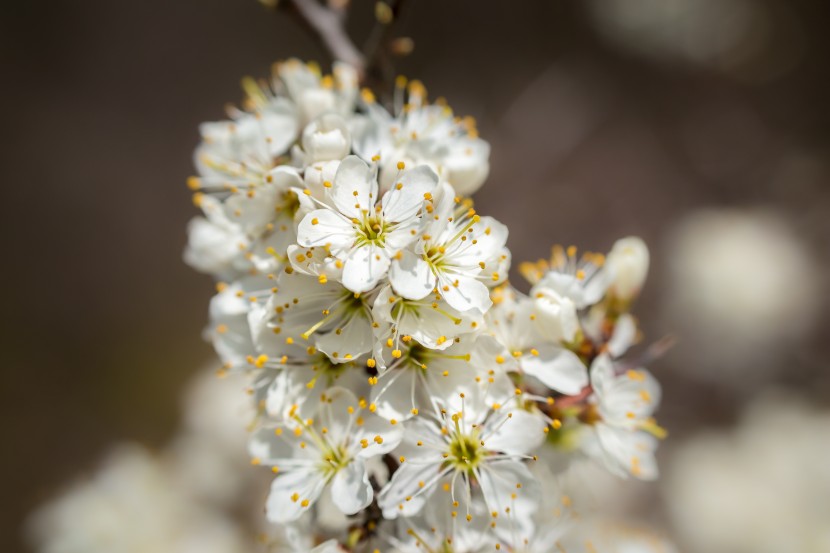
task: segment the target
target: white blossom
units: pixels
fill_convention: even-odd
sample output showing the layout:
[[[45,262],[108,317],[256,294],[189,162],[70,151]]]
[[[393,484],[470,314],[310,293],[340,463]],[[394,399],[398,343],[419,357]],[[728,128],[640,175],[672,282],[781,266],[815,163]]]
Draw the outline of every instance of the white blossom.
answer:
[[[398,162],[415,165],[426,164],[433,168],[443,180],[451,184],[460,195],[468,196],[478,190],[489,174],[489,144],[478,137],[473,118],[457,120],[450,108],[444,105],[429,105],[425,103],[425,91],[420,83],[414,82],[410,84],[409,104],[395,117],[376,103],[368,102],[365,113],[354,118],[352,125],[356,152],[367,161],[379,155],[381,163],[380,180],[383,188],[388,189],[394,184],[396,166]]]
[[[276,522],[288,522],[296,520],[317,501],[326,486],[331,484],[333,501],[344,514],[354,514],[371,504],[373,492],[366,466],[366,459],[391,451],[400,441],[403,433],[402,428],[372,415],[365,404],[344,388],[332,388],[325,392],[315,418],[305,420],[295,415],[284,425],[260,428],[251,439],[250,451],[257,464],[261,463],[271,467],[276,474],[266,507],[269,520]]]
[[[501,550],[516,553],[555,553],[582,530],[558,481],[564,466],[596,459],[613,475],[651,479],[658,475],[653,451],[664,432],[652,418],[661,390],[649,372],[624,356],[642,336],[630,309],[648,270],[648,250],[638,238],[617,241],[609,256],[554,246],[551,260],[519,266],[532,288],[525,295],[506,282],[513,257],[507,247],[508,228],[492,217],[478,213],[468,195],[479,188],[489,172],[489,145],[478,137],[472,119],[457,119],[443,103],[428,104],[422,84],[398,79],[391,114],[365,89],[358,103],[356,72],[340,64],[326,77],[314,66],[292,60],[276,65],[272,82],[243,81],[248,97],[241,110],[231,110],[231,121],[206,124],[196,158],[198,175],[188,182],[204,215],[191,222],[186,261],[219,281],[205,334],[221,358],[223,370],[245,380],[250,397],[248,452],[254,465],[269,466],[274,476],[264,509],[286,551],[325,553],[365,551],[467,553]],[[551,473],[530,469],[549,462]]]
[[[480,487],[488,514],[494,518],[501,516],[507,518],[518,517],[521,524],[530,524],[529,514],[540,498],[534,480],[523,461],[543,441],[546,422],[535,413],[522,409],[515,403],[486,405],[482,397],[474,395],[458,409],[442,410],[416,417],[409,422],[400,451],[402,462],[379,496],[379,504],[387,518],[414,515],[421,511],[426,501],[439,489],[450,492],[444,500],[453,504],[465,516],[472,518],[472,486],[474,481]]]
[[[613,363],[608,355],[602,354],[596,358],[591,367],[591,382],[596,413],[599,418],[593,426],[591,436],[587,438],[585,448],[588,453],[600,459],[610,471],[623,477],[632,476],[646,480],[656,479],[657,467],[654,456],[657,440],[654,434],[661,432],[650,417],[660,402],[661,390],[655,379],[645,369],[630,369],[621,374],[617,374]]]
[[[563,345],[561,340],[544,335],[535,323],[539,316],[536,301],[509,288],[499,290],[498,301],[487,314],[487,327],[496,337],[502,346],[501,350],[497,352],[496,359],[499,364],[504,364],[506,370],[516,371],[536,379],[549,389],[569,395],[577,395],[589,382],[587,368],[582,360],[572,351]]]
[[[298,244],[307,247],[323,247],[343,263],[342,285],[356,293],[370,291],[385,276],[391,261],[402,249],[417,239],[421,232],[425,200],[437,183],[437,178],[431,170],[423,166],[400,171],[395,186],[380,199],[374,169],[354,155],[341,161],[328,193],[333,206],[326,205],[305,215],[298,228]]]
[[[443,183],[436,192],[438,197],[430,196],[432,202],[427,224],[422,235],[412,250],[405,250],[400,257],[395,259],[390,270],[390,280],[395,291],[406,299],[421,300],[435,290],[454,308],[460,311],[476,310],[483,314],[491,305],[487,283],[498,284],[506,277],[502,263],[507,256],[504,250],[508,232],[505,226],[491,218],[479,216],[469,205],[459,202],[452,187]]]

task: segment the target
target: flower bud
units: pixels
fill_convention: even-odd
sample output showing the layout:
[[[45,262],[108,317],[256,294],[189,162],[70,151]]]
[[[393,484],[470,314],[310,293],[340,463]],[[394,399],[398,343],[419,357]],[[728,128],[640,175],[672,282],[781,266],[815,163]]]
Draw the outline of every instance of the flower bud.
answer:
[[[607,257],[606,266],[611,275],[612,282],[608,293],[619,299],[626,301],[631,300],[638,295],[647,275],[649,266],[649,251],[644,241],[640,237],[632,236],[617,240]]]
[[[306,163],[310,164],[322,161],[338,160],[348,155],[351,147],[351,137],[344,119],[338,115],[332,114],[325,114],[311,123],[304,129],[302,139],[302,146],[306,156]]]

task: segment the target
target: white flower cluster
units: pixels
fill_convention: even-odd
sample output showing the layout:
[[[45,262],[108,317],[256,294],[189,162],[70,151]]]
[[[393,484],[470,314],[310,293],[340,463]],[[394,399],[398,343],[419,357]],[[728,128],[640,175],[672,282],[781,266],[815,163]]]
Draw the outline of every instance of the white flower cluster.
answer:
[[[556,551],[554,541],[544,542],[551,523],[537,516],[543,490],[530,469],[544,448],[566,460],[582,454],[597,459],[615,474],[651,480],[657,473],[653,453],[661,431],[651,417],[659,401],[660,387],[643,367],[620,360],[637,337],[637,324],[628,311],[646,277],[649,253],[639,238],[618,241],[608,256],[554,247],[552,260],[522,267],[533,288],[526,296],[505,283],[510,263],[505,225],[477,213],[470,198],[488,175],[489,146],[478,137],[472,119],[456,117],[443,102],[428,103],[422,84],[397,80],[393,113],[378,105],[369,91],[358,91],[355,72],[342,65],[324,77],[316,67],[293,60],[277,65],[271,83],[246,81],[247,102],[229,121],[204,124],[196,159],[199,175],[188,181],[205,216],[191,222],[186,261],[219,280],[208,333],[226,369],[251,373],[251,391],[258,413],[249,447],[254,463],[269,466],[275,475],[265,510],[270,521],[320,531],[324,510],[338,512],[345,522],[323,551]]]

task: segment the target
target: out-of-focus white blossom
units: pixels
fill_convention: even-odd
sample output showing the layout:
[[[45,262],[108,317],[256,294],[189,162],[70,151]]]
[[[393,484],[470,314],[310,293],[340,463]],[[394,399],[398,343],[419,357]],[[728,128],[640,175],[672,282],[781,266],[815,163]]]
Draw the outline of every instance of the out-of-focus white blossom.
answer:
[[[587,5],[600,33],[616,44],[647,57],[661,59],[675,59],[719,67],[726,67],[739,61],[748,40],[757,32],[768,15],[765,10],[746,0],[621,0],[601,1],[593,0]]]
[[[805,404],[784,392],[769,392],[749,405],[737,427],[730,430],[708,432],[694,437],[679,447],[669,458],[663,488],[672,522],[688,553],[723,551],[738,553],[770,553],[784,551],[820,553],[830,550],[830,529],[826,523],[830,518],[830,465],[827,460],[830,449],[830,413]]]
[[[685,358],[694,359],[694,365],[688,368],[690,376],[701,376],[743,386],[762,381],[770,373],[787,365],[780,363],[781,356],[799,343],[811,329],[821,304],[819,298],[820,269],[816,265],[807,246],[783,218],[771,211],[711,210],[698,211],[679,223],[668,244],[670,279],[666,292],[666,306],[673,325],[682,337],[679,347]],[[745,376],[751,373],[753,377],[749,382]]]
[[[32,542],[40,553],[142,553],[148,551],[162,551],[174,553],[242,553],[248,550],[240,530],[221,514],[202,505],[169,473],[164,461],[155,457],[139,446],[125,445],[112,451],[98,472],[90,480],[77,483],[56,500],[37,511],[29,521],[28,530]]]

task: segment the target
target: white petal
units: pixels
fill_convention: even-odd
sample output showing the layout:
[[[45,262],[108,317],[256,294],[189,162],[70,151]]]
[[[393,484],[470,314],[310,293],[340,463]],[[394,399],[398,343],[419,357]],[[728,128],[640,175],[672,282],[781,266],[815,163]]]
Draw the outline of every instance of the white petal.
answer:
[[[378,497],[378,505],[383,511],[384,517],[388,519],[394,519],[400,516],[411,516],[417,514],[423,507],[426,500],[435,491],[437,482],[441,474],[440,467],[440,461],[432,463],[420,463],[415,460],[411,459],[398,467],[392,478],[381,491]]]
[[[486,312],[492,304],[487,286],[477,279],[468,277],[464,275],[440,274],[438,283],[440,292],[443,298],[454,308],[460,311],[466,311],[472,309],[476,309],[482,314]]]
[[[484,464],[478,471],[478,477],[487,507],[489,512],[498,512],[500,516],[510,516],[512,522],[525,531],[532,526],[531,516],[540,500],[540,486],[525,465],[519,461],[509,460],[500,460]]]
[[[302,137],[302,145],[306,155],[306,165],[323,161],[340,160],[349,154],[351,144],[351,140],[346,121],[339,114],[329,113],[321,116],[311,123],[304,129]]]
[[[222,225],[201,217],[195,217],[188,223],[188,244],[183,256],[186,263],[198,271],[217,275],[220,279],[229,276],[234,277],[234,261],[240,254],[240,247],[247,248],[249,244],[246,236],[237,228],[232,227],[228,224]]]
[[[393,261],[389,271],[390,281],[396,293],[405,298],[415,300],[423,299],[435,288],[437,280],[429,265],[422,257],[407,250],[402,250],[400,258]]]
[[[642,480],[655,480],[658,476],[658,469],[654,454],[657,444],[656,438],[644,432],[619,428],[615,428],[603,423],[595,424],[595,429],[606,467],[612,472],[621,477],[626,477],[630,475]]]
[[[339,363],[357,359],[360,356],[372,350],[373,340],[372,324],[367,313],[359,313],[351,317],[341,328],[340,335],[334,330],[318,337],[315,343],[316,347],[333,361]]]
[[[271,427],[259,428],[251,437],[248,446],[249,453],[251,457],[261,460],[263,464],[272,464],[279,465],[280,460],[293,458],[294,452],[293,446],[275,433],[275,428]]]
[[[637,333],[637,324],[632,315],[628,314],[624,314],[619,317],[616,322],[613,333],[607,345],[608,351],[612,357],[617,358],[623,355],[631,346],[635,341]]]
[[[347,389],[338,386],[325,391],[326,400],[321,402],[318,415],[321,421],[321,426],[327,428],[327,439],[332,443],[345,443],[349,438],[349,433],[354,426],[354,422],[357,417],[358,401],[355,395]]]
[[[417,408],[415,391],[418,383],[416,370],[405,368],[401,368],[387,371],[379,376],[377,384],[372,387],[370,401],[377,405],[377,414],[386,419],[406,420],[412,417],[412,409]]]
[[[415,217],[424,205],[426,193],[431,193],[437,185],[438,177],[432,169],[422,165],[403,172],[389,192],[385,194],[382,200],[383,214],[384,218],[393,222],[401,222]]]
[[[373,492],[363,460],[358,458],[353,460],[338,471],[332,482],[332,498],[335,504],[344,514],[349,515],[355,514],[365,508],[372,502]]]
[[[330,191],[332,201],[339,211],[351,218],[361,218],[361,210],[371,210],[377,201],[378,192],[377,183],[370,167],[357,156],[349,156],[342,161],[338,168],[333,185]]]
[[[294,370],[282,370],[274,379],[267,391],[265,408],[268,414],[277,417],[285,417],[291,409],[293,405],[302,403],[303,395],[305,384],[291,377]]]
[[[404,434],[404,429],[402,424],[398,423],[394,424],[378,416],[367,416],[363,425],[358,427],[355,433],[355,448],[359,457],[366,458],[376,457],[388,453],[398,446],[403,438]],[[367,439],[368,447],[363,448],[360,442],[363,438]],[[377,440],[378,436],[382,439]],[[359,443],[360,447],[356,447]]]
[[[575,353],[565,348],[550,344],[538,345],[538,355],[526,355],[521,358],[521,367],[525,373],[536,378],[549,388],[567,395],[578,395],[583,388],[589,384],[588,371],[585,365]]]
[[[374,244],[357,247],[344,261],[344,265],[342,278],[343,285],[348,289],[354,292],[365,292],[373,289],[386,275],[391,262],[386,250]]]
[[[489,157],[490,151],[489,144],[481,139],[473,138],[462,138],[455,143],[444,160],[443,165],[448,172],[447,178],[461,196],[469,196],[479,189],[489,174]]]
[[[325,486],[325,480],[315,467],[307,467],[288,470],[276,477],[271,486],[271,490],[266,505],[266,515],[269,521],[277,523],[284,523],[294,521],[300,518],[319,497]],[[306,499],[306,506],[302,505]]]
[[[329,209],[318,209],[307,214],[299,224],[297,239],[299,244],[306,247],[321,247],[329,245],[334,252],[347,251],[355,241],[355,231],[352,223]]]
[[[485,441],[485,446],[489,450],[518,455],[528,454],[538,448],[544,440],[546,435],[544,431],[548,423],[537,413],[532,413],[522,409],[513,408],[509,411],[512,416],[499,426],[495,432],[486,436]],[[506,416],[505,407],[501,411]]]
[[[535,298],[536,322],[537,327],[546,340],[553,342],[573,340],[579,328],[579,324],[575,303],[568,298],[550,289],[542,288],[534,288],[531,292],[531,296]]]
[[[616,377],[613,363],[610,357],[606,354],[601,354],[593,360],[590,370],[590,378],[594,393],[602,398],[610,391],[613,386]]]

